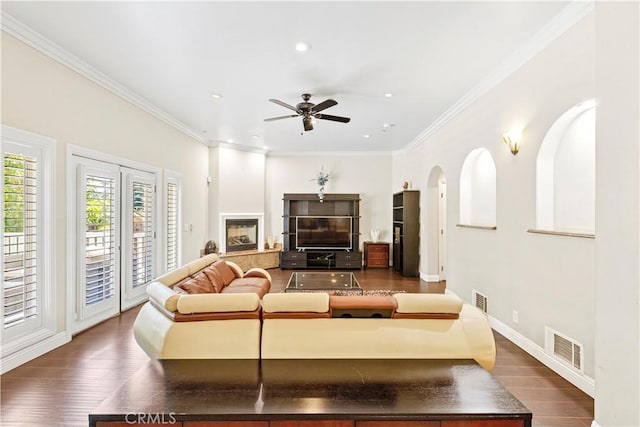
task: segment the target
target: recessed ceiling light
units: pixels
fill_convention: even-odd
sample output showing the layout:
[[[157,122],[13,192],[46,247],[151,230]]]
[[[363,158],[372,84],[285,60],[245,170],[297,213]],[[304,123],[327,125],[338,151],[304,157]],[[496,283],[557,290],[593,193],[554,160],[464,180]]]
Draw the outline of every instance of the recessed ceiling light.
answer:
[[[212,93],[210,96],[215,99],[219,99],[222,98],[222,95],[218,93]]]
[[[385,96],[386,98],[390,98],[394,95],[391,93],[385,93],[384,97]]]
[[[263,146],[264,151],[265,150],[268,150],[268,146]]]
[[[259,135],[252,135],[251,138],[254,139],[259,139]]]
[[[233,143],[235,141],[232,139],[227,139],[228,144],[229,143]]]
[[[366,134],[362,136],[365,138],[370,138],[370,135],[368,134]]]
[[[311,47],[308,43],[304,42],[297,42],[295,46],[296,51],[300,52],[304,52],[308,51]]]

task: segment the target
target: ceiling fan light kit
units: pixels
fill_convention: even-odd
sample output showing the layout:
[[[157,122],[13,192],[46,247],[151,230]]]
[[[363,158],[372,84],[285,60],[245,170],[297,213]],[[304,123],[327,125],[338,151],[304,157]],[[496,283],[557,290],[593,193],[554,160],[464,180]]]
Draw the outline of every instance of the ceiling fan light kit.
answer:
[[[298,113],[294,115],[279,116],[265,119],[265,121],[272,121],[294,117],[303,117],[303,123],[304,131],[308,131],[313,130],[313,119],[319,119],[346,123],[350,122],[350,118],[346,117],[329,115],[319,113],[322,111],[338,104],[334,99],[328,99],[316,105],[310,102],[311,94],[306,93],[302,95],[303,102],[298,103],[295,107],[276,99],[269,99],[269,101],[289,109]]]

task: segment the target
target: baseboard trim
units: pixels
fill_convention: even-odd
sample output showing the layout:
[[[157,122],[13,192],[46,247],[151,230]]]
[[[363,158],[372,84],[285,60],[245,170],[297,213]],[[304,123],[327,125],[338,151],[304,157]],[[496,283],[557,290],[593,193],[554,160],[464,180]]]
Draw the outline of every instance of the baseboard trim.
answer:
[[[500,321],[490,316],[489,315],[490,326],[497,332],[504,336],[519,347],[578,388],[593,398],[595,397],[595,383],[594,379],[574,371],[569,368],[545,352],[543,348]]]
[[[71,341],[70,335],[66,332],[61,332],[53,336],[26,348],[6,356],[0,361],[0,374],[3,374],[46,353]]]
[[[440,282],[440,280],[441,280],[439,275],[425,275],[424,278],[421,274],[421,278],[424,280],[428,282]]]
[[[594,420],[593,419],[591,426],[592,427],[602,427]]]

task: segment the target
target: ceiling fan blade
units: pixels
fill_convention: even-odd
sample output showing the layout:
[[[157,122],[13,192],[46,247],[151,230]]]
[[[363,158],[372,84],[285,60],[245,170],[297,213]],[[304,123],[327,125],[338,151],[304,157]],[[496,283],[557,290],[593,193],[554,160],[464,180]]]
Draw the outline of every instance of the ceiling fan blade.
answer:
[[[312,108],[312,111],[317,113],[327,108],[334,106],[338,104],[336,100],[330,99],[328,99],[316,105]]]
[[[351,119],[347,117],[336,116],[324,114],[317,114],[313,117],[320,119],[334,121],[345,123],[349,123]]]
[[[266,122],[278,120],[295,117],[298,117],[297,113],[296,115],[291,115],[281,116],[264,119]]]
[[[297,108],[286,103],[282,101],[275,99],[269,99],[269,101],[284,107],[294,111],[298,113],[298,109]]]

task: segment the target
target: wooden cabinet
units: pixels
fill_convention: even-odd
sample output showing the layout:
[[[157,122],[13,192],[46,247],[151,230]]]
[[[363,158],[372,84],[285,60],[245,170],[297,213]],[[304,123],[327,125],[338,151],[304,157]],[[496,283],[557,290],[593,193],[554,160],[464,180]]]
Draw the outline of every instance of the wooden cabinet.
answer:
[[[360,243],[359,222],[360,224],[359,208],[360,194],[325,194],[323,201],[319,200],[317,194],[284,194],[283,221],[283,250],[280,260],[280,267],[284,269],[360,269],[362,265],[362,254],[359,250]],[[322,243],[317,245],[301,244],[302,239],[316,231],[308,232],[304,235],[298,232],[299,217],[301,221],[307,218],[329,218],[325,221],[339,221],[343,224],[350,224],[350,231],[345,227],[339,239],[333,244],[330,237],[325,238]]]
[[[389,243],[371,242],[364,242],[364,268],[389,268]]]
[[[291,251],[281,252],[281,259],[280,264],[282,268],[291,268],[293,269],[298,268],[307,269],[307,254],[303,252]]]
[[[415,277],[419,277],[419,256],[420,238],[419,233],[420,229],[419,218],[420,214],[419,207],[419,191],[415,190],[406,190],[393,195],[393,222],[392,226],[393,238],[393,268],[398,271],[404,276]]]
[[[335,255],[336,261],[334,266],[338,269],[360,269],[362,266],[362,252],[336,252]]]

